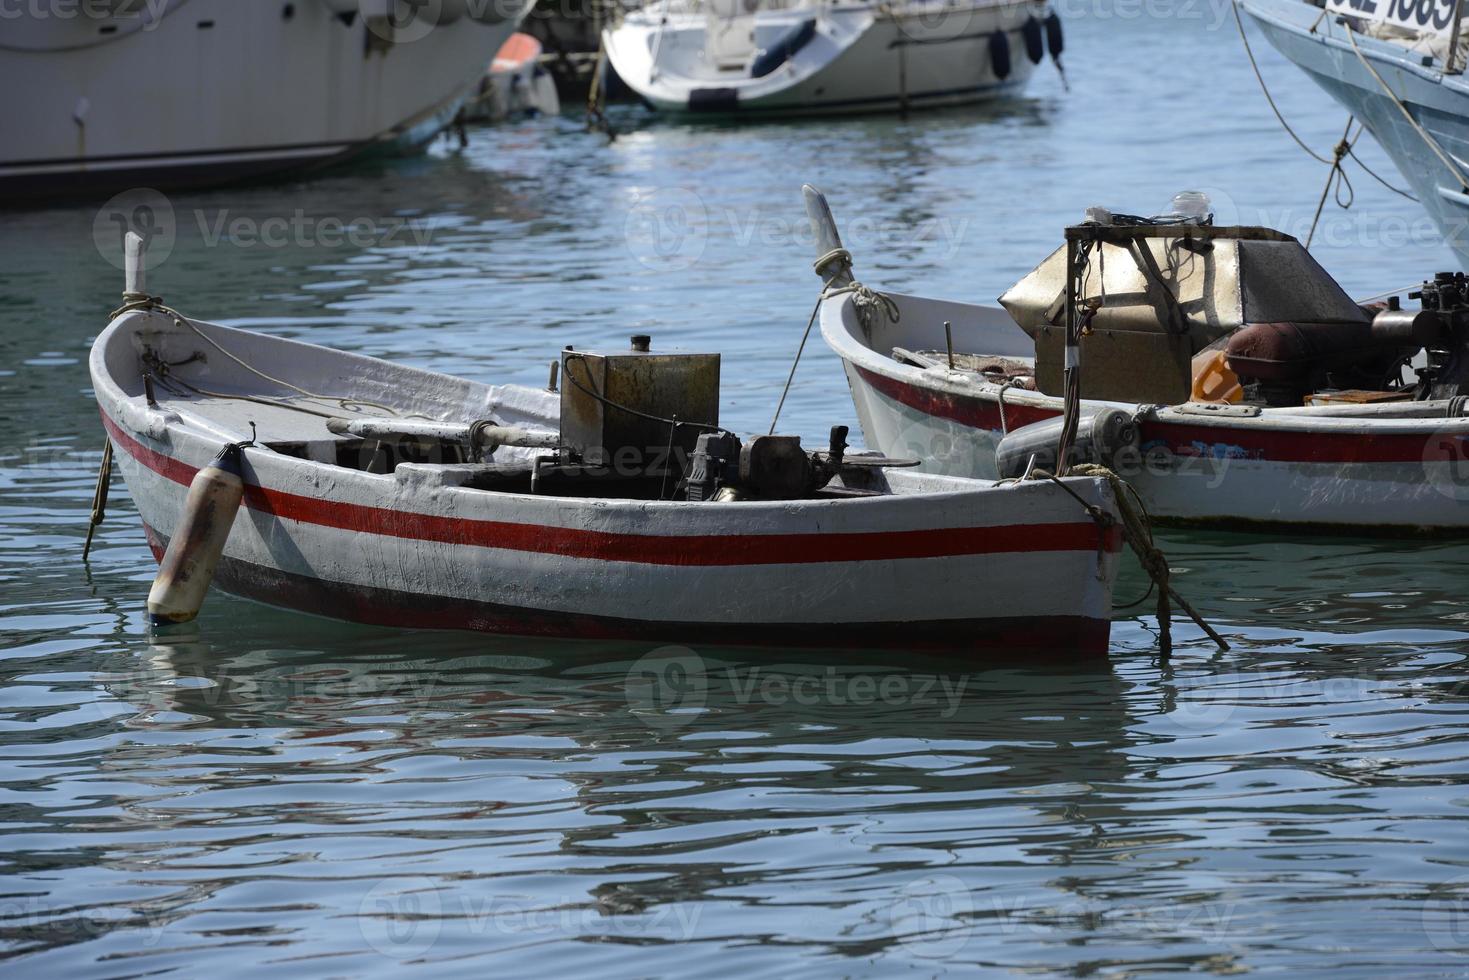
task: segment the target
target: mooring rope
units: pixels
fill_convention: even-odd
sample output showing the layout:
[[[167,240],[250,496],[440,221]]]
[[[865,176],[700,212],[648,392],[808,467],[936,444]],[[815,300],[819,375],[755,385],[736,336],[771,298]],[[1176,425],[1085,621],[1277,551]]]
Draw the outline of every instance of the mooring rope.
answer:
[[[1237,4],[1233,4],[1233,11],[1239,33],[1248,59],[1261,90],[1274,114],[1285,131],[1303,151],[1318,162],[1329,165],[1332,169],[1328,181],[1328,186],[1333,176],[1340,172],[1346,178],[1339,164],[1343,155],[1349,156],[1370,176],[1388,190],[1417,204],[1416,196],[1393,185],[1365,164],[1355,153],[1351,144],[1356,140],[1348,141],[1344,151],[1339,143],[1332,159],[1320,155],[1309,146],[1287,122],[1272,95],[1255,58]],[[1318,205],[1317,216],[1319,220],[1320,209]],[[1316,227],[1313,220],[1312,233]]]
[[[1229,645],[1171,585],[1171,569],[1165,556],[1154,542],[1150,517],[1137,491],[1112,470],[1099,464],[1081,463],[1070,467],[1069,474],[1105,479],[1110,485],[1122,523],[1123,536],[1158,590],[1157,613],[1161,654],[1166,657],[1171,655],[1172,645],[1170,598],[1215,642],[1221,651],[1229,651]],[[1073,497],[1093,519],[1104,533],[1116,524],[1114,519],[1103,509],[1086,501],[1061,479],[1054,474],[1036,470],[1035,477],[1051,480]]]
[[[1278,120],[1287,133],[1305,153],[1323,164],[1330,164],[1332,161],[1318,154],[1306,144],[1285,119],[1269,91],[1254,55],[1244,27],[1237,3],[1231,5],[1240,35],[1249,61],[1267,101]]]
[[[1316,209],[1304,246],[1309,249],[1319,222],[1328,195],[1334,183],[1336,187],[1336,203],[1344,210],[1349,209],[1355,200],[1355,194],[1349,179],[1341,164],[1342,160],[1351,151],[1352,141],[1349,137],[1355,117],[1349,115],[1341,140],[1335,145],[1331,166]],[[1341,188],[1345,186],[1348,196],[1344,202],[1341,197]],[[1358,137],[1363,130],[1359,129]]]
[[[1469,183],[1457,165],[1445,152],[1438,143],[1420,124],[1404,104],[1362,53],[1355,39],[1355,32],[1348,25],[1346,32],[1349,41],[1360,63],[1374,78],[1418,134],[1460,184],[1461,188],[1469,188]]]
[[[773,435],[806,345],[823,303],[826,299],[849,293],[853,296],[853,305],[864,328],[870,332],[875,315],[880,312],[893,324],[900,322],[901,312],[896,302],[890,297],[854,280],[845,286],[833,288],[829,285],[839,274],[851,272],[851,253],[844,248],[836,248],[823,254],[813,262],[813,268],[825,281],[808,320],[767,433]],[[838,268],[828,276],[823,270],[835,262]]]
[[[88,560],[96,529],[104,521],[109,493],[113,460],[113,450],[110,438],[105,438],[103,456],[100,465],[90,518],[82,556],[84,563]]]

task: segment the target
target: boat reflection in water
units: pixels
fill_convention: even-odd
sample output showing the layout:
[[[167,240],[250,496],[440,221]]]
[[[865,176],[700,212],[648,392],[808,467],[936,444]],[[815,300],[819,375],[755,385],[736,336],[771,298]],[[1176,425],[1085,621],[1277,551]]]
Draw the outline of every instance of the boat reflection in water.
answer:
[[[349,627],[223,599],[205,610],[196,636],[115,657],[90,737],[104,740],[106,808],[86,820],[128,826],[132,842],[93,862],[109,890],[56,895],[85,911],[122,893],[148,909],[158,940],[135,966],[165,967],[227,920],[235,930],[263,929],[281,943],[331,944],[340,970],[397,959],[444,962],[542,944],[559,969],[588,966],[609,948],[698,960],[752,934],[836,956],[933,966],[994,961],[1062,966],[1082,956],[1148,963],[1165,948],[1171,961],[1227,968],[1283,908],[1233,899],[1251,880],[1278,882],[1282,901],[1342,901],[1338,876],[1382,855],[1335,853],[1384,819],[1393,771],[1366,767],[1359,735],[1392,746],[1379,721],[1383,710],[1459,710],[1466,617],[1460,577],[1469,546],[1425,546],[1410,563],[1385,542],[1327,538],[1307,546],[1254,537],[1173,532],[1162,538],[1188,591],[1235,645],[1222,655],[1200,636],[1159,664],[1142,621],[1118,621],[1109,662],[968,669],[952,659],[866,654],[858,668],[842,655],[541,641]],[[1405,859],[1400,898],[1381,906],[1388,920],[1420,911],[1441,871]],[[47,846],[97,835],[67,812],[45,816]],[[1145,590],[1142,574],[1130,570],[1117,589],[1124,600]],[[91,942],[97,957],[132,946],[105,933]],[[335,857],[324,874],[301,862],[327,850]],[[1419,851],[1393,836],[1376,848]],[[1345,735],[1321,744],[1321,725]]]

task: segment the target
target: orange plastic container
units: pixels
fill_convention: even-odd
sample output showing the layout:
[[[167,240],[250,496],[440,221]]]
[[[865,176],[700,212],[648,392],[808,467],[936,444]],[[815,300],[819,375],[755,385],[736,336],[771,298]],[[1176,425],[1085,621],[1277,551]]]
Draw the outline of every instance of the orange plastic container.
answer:
[[[1225,352],[1221,350],[1204,350],[1192,358],[1192,374],[1193,378],[1191,400],[1198,402],[1218,402],[1237,403],[1243,400],[1243,390],[1237,375],[1228,367]]]

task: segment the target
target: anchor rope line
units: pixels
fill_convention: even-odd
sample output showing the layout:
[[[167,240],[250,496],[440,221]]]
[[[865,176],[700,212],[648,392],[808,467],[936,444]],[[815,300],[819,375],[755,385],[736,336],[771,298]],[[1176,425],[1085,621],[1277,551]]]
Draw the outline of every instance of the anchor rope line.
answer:
[[[1009,429],[1006,412],[1005,396],[1007,391],[1013,388],[1021,387],[1020,382],[1015,378],[1009,378],[999,387],[997,398],[1002,434],[1009,435]]]
[[[1342,137],[1335,146],[1329,172],[1321,193],[1304,246],[1309,249],[1319,222],[1328,195],[1335,184],[1335,202],[1344,210],[1350,209],[1355,200],[1355,193],[1349,178],[1342,166],[1342,160],[1351,151],[1353,139],[1350,132],[1355,118],[1349,115]],[[1344,202],[1341,195],[1344,186],[1348,196]],[[1359,138],[1363,130],[1359,127],[1357,135]]]
[[[777,405],[767,434],[774,434],[775,429],[792,385],[794,377],[822,303],[826,298],[827,294],[824,289],[818,296],[800,341],[784,386]]]
[[[1267,101],[1276,117],[1289,136],[1293,139],[1302,150],[1314,159],[1323,164],[1330,164],[1332,161],[1316,152],[1306,144],[1285,119],[1272,96],[1260,70],[1244,27],[1237,3],[1231,5],[1241,39],[1249,61]]]
[[[1292,128],[1277,105],[1258,65],[1241,18],[1237,4],[1232,4],[1233,11],[1237,26],[1246,54],[1263,95],[1283,129],[1304,152],[1319,162],[1331,166],[1334,173],[1340,170],[1340,155],[1333,159],[1323,156],[1312,149]],[[1354,138],[1344,151],[1371,177],[1389,191],[1416,203],[1418,199],[1411,193],[1396,187],[1369,167],[1358,157],[1350,144],[1355,142]]]
[[[600,131],[606,135],[610,141],[615,139],[617,134],[606,115],[606,86],[603,78],[606,68],[606,43],[604,35],[599,38],[599,44],[589,85],[586,109],[588,118],[587,125],[587,132]],[[657,54],[655,50],[653,57],[655,67]]]
[[[767,434],[773,434],[793,383],[796,372],[822,304],[826,299],[845,294],[851,294],[853,305],[863,326],[870,331],[874,315],[879,311],[893,324],[900,322],[901,312],[896,302],[890,297],[854,280],[845,286],[833,288],[830,283],[843,273],[851,275],[851,254],[847,249],[838,247],[823,254],[812,263],[814,271],[823,277],[825,282],[811,313],[796,352]],[[835,263],[837,268],[828,276],[824,270]]]
[[[1378,183],[1388,190],[1414,203],[1420,203],[1418,198],[1414,194],[1396,187],[1373,170],[1357,156],[1353,148],[1348,148],[1347,153],[1358,166]]]
[[[1446,153],[1439,144],[1418,121],[1363,54],[1355,39],[1356,32],[1348,26],[1346,30],[1348,40],[1361,65],[1369,72],[1422,139],[1460,184],[1461,189],[1469,189],[1469,184],[1456,162]]]
[[[97,528],[105,519],[113,465],[113,447],[109,437],[105,442],[96,485],[94,492],[93,504],[82,554],[83,563],[87,562]]]
[[[1112,470],[1098,464],[1082,463],[1069,468],[1073,475],[1105,479],[1111,488],[1121,520],[1123,535],[1157,590],[1156,614],[1158,619],[1160,651],[1164,658],[1172,654],[1171,598],[1209,637],[1223,652],[1230,649],[1226,641],[1171,584],[1171,569],[1165,555],[1155,544],[1152,533],[1152,522],[1145,505],[1135,489]],[[1055,474],[1037,470],[1035,475],[1052,481],[1072,496],[1104,531],[1115,525],[1114,518],[1098,506],[1088,503]],[[1137,605],[1153,592],[1150,587],[1149,593],[1132,605]]]

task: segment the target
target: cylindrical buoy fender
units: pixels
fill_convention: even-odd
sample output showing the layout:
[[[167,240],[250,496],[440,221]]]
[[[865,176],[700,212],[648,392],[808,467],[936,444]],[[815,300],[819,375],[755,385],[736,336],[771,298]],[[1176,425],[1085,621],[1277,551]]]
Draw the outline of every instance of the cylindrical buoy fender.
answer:
[[[225,447],[211,463],[200,470],[191,483],[183,509],[170,540],[148,597],[147,608],[151,625],[160,626],[189,622],[196,617],[211,583],[242,500],[244,487],[241,473],[242,451],[239,445],[232,444]]]
[[[1012,69],[1008,37],[1004,31],[995,31],[990,35],[988,46],[992,70],[996,78],[1003,81],[1010,75]]]
[[[1045,46],[1044,29],[1040,20],[1033,16],[1028,16],[1022,26],[1021,31],[1027,56],[1032,64],[1039,64],[1045,54]]]
[[[1064,49],[1064,41],[1061,22],[1058,14],[1053,11],[1046,18],[1044,22],[1048,50],[1053,60],[1058,60]]]

